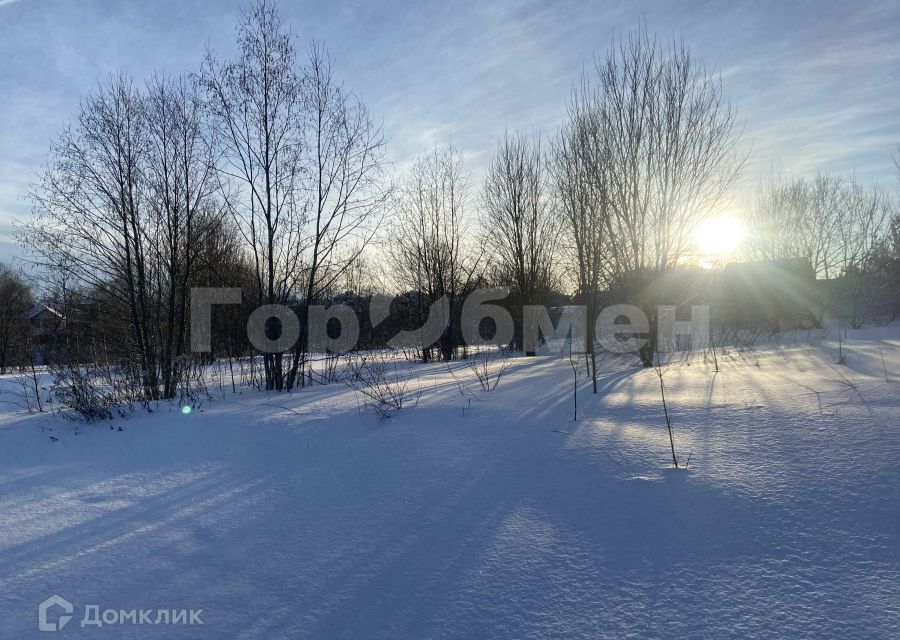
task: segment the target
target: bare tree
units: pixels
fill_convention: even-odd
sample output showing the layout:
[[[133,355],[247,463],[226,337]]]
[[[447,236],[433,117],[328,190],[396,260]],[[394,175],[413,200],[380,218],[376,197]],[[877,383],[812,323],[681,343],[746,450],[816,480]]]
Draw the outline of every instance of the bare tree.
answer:
[[[159,397],[159,370],[154,338],[151,261],[144,174],[147,146],[144,99],[128,77],[120,74],[110,77],[84,100],[74,124],[65,129],[51,148],[50,156],[33,195],[37,216],[25,226],[23,241],[37,253],[39,263],[46,269],[64,269],[89,288],[118,303],[131,342],[122,347],[128,360],[135,364],[145,395],[151,399]]]
[[[596,316],[597,292],[602,285],[643,308],[650,321],[650,333],[639,353],[644,367],[653,367],[660,288],[654,285],[664,273],[678,265],[687,252],[694,227],[723,204],[744,160],[735,151],[740,135],[732,107],[723,96],[720,77],[707,71],[679,40],[663,46],[642,27],[616,42],[605,58],[596,60],[596,87],[587,75],[573,94],[568,116],[553,154],[557,194],[570,235],[569,245],[580,296],[587,306],[590,320]],[[586,347],[596,370],[594,340],[589,321]]]
[[[36,252],[38,264],[61,280],[103,302],[103,315],[112,321],[115,355],[128,363],[146,399],[173,398],[179,374],[176,363],[185,341],[187,287],[191,272],[193,254],[203,242],[197,233],[199,217],[214,215],[216,207],[211,195],[213,167],[208,148],[201,136],[202,108],[190,82],[156,75],[144,93],[127,77],[120,73],[107,79],[83,102],[76,121],[59,135],[32,196],[37,216],[24,227],[23,242]],[[72,357],[81,357],[81,346],[69,345]]]
[[[22,352],[23,346],[29,343],[29,329],[25,315],[28,310],[33,304],[32,294],[25,280],[12,271],[5,265],[0,262],[0,300],[4,301],[0,307],[0,375],[7,374],[7,368],[14,365],[21,366],[28,360],[27,355]]]
[[[609,202],[607,257],[608,278],[646,311],[650,322],[650,335],[640,354],[645,367],[653,366],[657,301],[651,291],[654,280],[683,259],[696,225],[723,205],[744,161],[735,151],[740,134],[733,109],[723,95],[721,79],[694,58],[681,40],[664,46],[641,28],[616,43],[605,59],[597,61],[598,86],[593,107],[601,123],[608,165],[605,175]]]
[[[499,284],[510,286],[513,294],[514,342],[516,348],[523,348],[522,305],[535,304],[555,287],[557,276],[554,261],[557,249],[556,241],[559,225],[549,197],[545,166],[539,141],[531,141],[523,135],[511,135],[507,132],[499,143],[496,153],[487,171],[482,194],[483,215],[482,226],[492,258],[495,279]]]
[[[817,276],[825,278],[836,277],[840,270],[841,243],[845,233],[843,228],[848,222],[849,214],[844,208],[845,192],[842,178],[826,174],[818,174],[812,179],[800,178],[788,179],[776,171],[758,190],[752,206],[748,212],[748,222],[754,232],[748,239],[747,252],[751,257],[767,260],[779,260],[797,258],[808,260]]]
[[[900,211],[894,215],[891,225],[891,239],[889,247],[889,255],[887,259],[888,266],[887,271],[890,284],[889,293],[891,298],[892,306],[892,320],[900,310]]]
[[[807,260],[818,278],[833,279],[840,284],[840,296],[835,311],[854,326],[862,325],[887,283],[886,274],[877,275],[890,235],[890,222],[894,209],[890,197],[877,185],[867,186],[856,179],[821,173],[810,179],[802,177],[788,180],[776,174],[762,185],[748,214],[748,221],[754,230],[746,250],[752,257],[769,260],[798,259]]]
[[[584,81],[581,88],[574,92],[568,108],[568,118],[559,135],[553,150],[552,169],[557,204],[564,229],[563,245],[579,297],[586,307],[588,320],[584,339],[589,361],[594,394],[597,390],[596,343],[594,332],[594,319],[597,314],[597,295],[606,272],[606,255],[610,226],[609,161],[609,154],[601,118],[594,107],[596,97]]]
[[[148,230],[155,294],[154,307],[161,316],[155,324],[160,361],[164,398],[174,397],[180,374],[177,368],[177,358],[185,349],[188,314],[188,290],[195,267],[196,255],[208,241],[207,235],[214,229],[222,215],[221,207],[214,197],[216,184],[214,159],[209,146],[203,136],[204,119],[203,104],[193,82],[183,78],[171,78],[158,74],[149,82],[146,99],[147,157],[145,175],[149,213]]]
[[[376,254],[368,248],[361,248],[357,245],[351,245],[348,250],[348,258],[353,255],[353,260],[348,262],[348,267],[332,286],[332,290],[337,293],[352,293],[362,296],[369,296],[383,289],[378,274],[381,270],[381,266],[375,258]]]
[[[305,189],[311,194],[307,228],[303,237],[304,246],[305,302],[307,306],[321,302],[322,294],[332,288],[357,261],[379,227],[385,215],[385,204],[391,192],[384,173],[386,143],[380,124],[376,123],[360,99],[347,91],[333,77],[331,60],[323,47],[314,42],[309,51],[309,64],[305,77],[307,116],[306,170]],[[306,332],[302,332],[287,378],[287,389],[293,388],[306,355]]]
[[[223,160],[220,164],[223,192],[251,253],[256,270],[256,304],[316,304],[360,254],[381,222],[389,189],[384,176],[385,141],[382,130],[361,101],[333,78],[331,61],[325,48],[313,42],[309,50],[308,67],[298,64],[293,35],[286,30],[273,3],[259,0],[241,19],[237,31],[240,53],[236,60],[221,65],[208,53],[202,75],[216,135],[223,144]],[[305,330],[286,367],[283,354],[263,354],[267,389],[290,390],[298,381],[298,371],[302,370],[307,346]],[[273,325],[267,333],[276,333]]]
[[[414,293],[418,320],[424,322],[431,304],[445,298],[451,319],[457,318],[466,294],[472,289],[481,274],[480,254],[469,246],[469,221],[466,211],[468,196],[468,176],[464,172],[460,156],[452,146],[448,145],[415,159],[398,193],[396,217],[392,229],[391,261],[398,284]],[[442,335],[438,343],[441,358],[451,360],[460,342],[452,324]],[[422,344],[422,359],[430,359],[433,345]]]
[[[201,81],[206,91],[212,128],[223,149],[218,174],[227,206],[236,221],[252,256],[255,269],[257,304],[286,304],[301,280],[308,193],[303,189],[305,116],[303,82],[298,70],[293,35],[286,30],[272,2],[261,0],[242,13],[237,28],[238,56],[230,62],[221,63],[208,51],[201,74]],[[264,359],[266,389],[283,390],[285,374],[282,354],[265,353]],[[268,332],[276,332],[273,322]]]
[[[893,203],[877,185],[869,189],[855,181],[849,181],[844,190],[843,205],[847,219],[840,229],[838,259],[843,298],[840,312],[853,328],[858,328],[871,319],[877,305],[885,297],[890,294],[891,282],[890,273],[883,255],[889,252],[888,247],[891,235],[891,220],[894,213]]]

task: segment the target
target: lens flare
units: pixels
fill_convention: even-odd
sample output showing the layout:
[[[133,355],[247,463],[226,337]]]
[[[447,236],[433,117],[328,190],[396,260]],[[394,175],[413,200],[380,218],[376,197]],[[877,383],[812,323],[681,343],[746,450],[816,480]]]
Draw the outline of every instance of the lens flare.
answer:
[[[697,251],[703,256],[724,256],[733,254],[740,248],[745,236],[745,229],[743,223],[737,218],[730,216],[718,216],[706,220],[699,224],[693,234],[694,241]]]

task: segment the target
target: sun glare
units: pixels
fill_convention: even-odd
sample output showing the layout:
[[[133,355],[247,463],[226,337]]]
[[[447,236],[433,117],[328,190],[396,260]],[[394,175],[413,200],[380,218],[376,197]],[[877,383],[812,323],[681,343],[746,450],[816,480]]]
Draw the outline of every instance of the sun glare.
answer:
[[[697,251],[704,256],[717,257],[733,254],[740,247],[745,235],[745,230],[742,222],[737,218],[730,216],[720,216],[703,221],[696,229],[694,233],[694,240]]]

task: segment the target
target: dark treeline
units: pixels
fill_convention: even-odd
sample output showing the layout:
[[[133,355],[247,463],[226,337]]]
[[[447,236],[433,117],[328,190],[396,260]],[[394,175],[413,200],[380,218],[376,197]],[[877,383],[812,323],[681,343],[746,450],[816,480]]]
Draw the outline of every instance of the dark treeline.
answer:
[[[523,305],[584,303],[593,319],[606,304],[624,301],[642,307],[651,323],[640,359],[645,367],[653,365],[658,304],[726,303],[697,288],[710,274],[697,268],[692,235],[698,224],[726,208],[746,157],[741,151],[741,126],[718,78],[678,40],[662,42],[641,28],[615,41],[573,89],[560,130],[548,136],[511,131],[502,134],[480,185],[473,185],[458,149],[448,143],[416,158],[396,180],[388,172],[386,139],[377,118],[336,78],[327,49],[315,41],[302,51],[271,2],[260,1],[242,14],[236,29],[236,55],[226,60],[209,50],[195,73],[176,78],[160,72],[142,83],[121,72],[102,80],[54,142],[32,193],[34,213],[19,235],[38,266],[43,310],[23,278],[0,269],[0,371],[35,362],[34,337],[40,336],[42,354],[74,388],[84,383],[85,364],[103,368],[143,400],[177,397],[190,382],[195,367],[214,358],[245,358],[254,355],[245,329],[251,312],[262,305],[284,305],[298,313],[301,339],[286,352],[262,354],[259,387],[285,392],[305,383],[309,347],[305,326],[308,306],[340,302],[356,308],[361,324],[361,348],[380,347],[398,330],[421,327],[438,299],[448,301],[449,327],[434,344],[419,344],[414,357],[449,360],[465,354],[459,323],[463,302],[475,288],[506,286],[515,328],[510,347],[523,350]],[[811,276],[838,282],[826,296],[831,308],[852,326],[896,313],[900,234],[895,205],[885,190],[852,179],[823,174],[811,179],[776,176],[760,187],[746,222],[752,228],[745,257],[756,261],[808,265]],[[241,287],[243,304],[218,307],[213,312],[213,353],[194,358],[189,350],[190,292],[195,287]],[[378,292],[396,294],[390,320],[373,328],[367,314],[369,295]],[[722,311],[720,322],[751,321]],[[585,346],[592,362],[598,357],[591,336]],[[278,321],[271,321],[266,335],[278,336]],[[42,334],[33,330],[36,319],[47,325]],[[706,273],[685,279],[673,273]]]

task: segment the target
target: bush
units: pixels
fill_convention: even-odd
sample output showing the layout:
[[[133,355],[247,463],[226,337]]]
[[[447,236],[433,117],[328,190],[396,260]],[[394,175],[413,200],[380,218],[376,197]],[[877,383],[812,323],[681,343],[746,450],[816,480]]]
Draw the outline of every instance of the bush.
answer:
[[[468,357],[466,363],[477,379],[484,391],[492,391],[497,387],[503,375],[511,364],[509,351],[505,349],[493,350],[480,351]]]
[[[380,420],[386,420],[399,411],[414,397],[417,404],[419,395],[410,391],[408,380],[403,379],[395,363],[391,364],[385,356],[363,356],[356,360],[347,360],[349,374],[346,384],[364,396],[367,405],[371,406]]]
[[[91,371],[86,371],[76,367],[69,367],[53,371],[52,391],[61,409],[75,419],[88,423],[114,418],[114,411],[121,415],[132,407],[129,403],[125,402],[115,388],[103,382]]]

